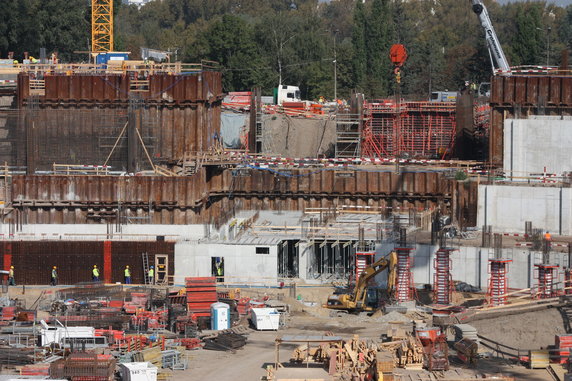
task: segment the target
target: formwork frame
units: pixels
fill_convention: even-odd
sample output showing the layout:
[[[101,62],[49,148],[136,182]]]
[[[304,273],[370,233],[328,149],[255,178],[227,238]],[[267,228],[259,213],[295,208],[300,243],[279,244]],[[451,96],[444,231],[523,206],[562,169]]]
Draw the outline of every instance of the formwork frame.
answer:
[[[413,261],[410,254],[413,248],[396,248],[397,257],[395,285],[395,290],[394,294],[396,302],[400,303],[410,301],[414,299],[414,287],[413,278],[411,270],[413,263]]]
[[[513,260],[503,259],[489,259],[489,265],[488,269],[489,277],[489,286],[487,292],[487,300],[490,305],[497,306],[506,305],[508,298],[507,294],[508,292],[508,280],[507,276],[508,270],[508,264]]]
[[[455,250],[451,248],[441,248],[435,253],[434,266],[434,285],[433,300],[435,304],[442,305],[447,305],[451,304],[453,287],[452,277],[451,273],[452,263],[450,257],[450,253]]]
[[[542,299],[554,297],[558,295],[558,292],[555,288],[555,280],[557,281],[558,274],[557,270],[559,266],[557,265],[540,264],[536,264],[535,267],[536,267],[537,291],[536,298]]]
[[[398,157],[405,155],[412,157],[435,157],[444,158],[453,150],[456,132],[456,103],[436,102],[402,102],[398,104],[389,100],[383,100],[370,103],[366,103],[364,110],[364,120],[362,152],[363,157]]]

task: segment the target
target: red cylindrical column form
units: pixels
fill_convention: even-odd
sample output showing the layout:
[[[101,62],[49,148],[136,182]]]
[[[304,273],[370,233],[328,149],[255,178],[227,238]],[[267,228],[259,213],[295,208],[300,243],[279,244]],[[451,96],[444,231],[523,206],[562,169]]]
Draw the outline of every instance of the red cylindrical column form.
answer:
[[[434,277],[434,289],[433,300],[435,304],[446,305],[451,304],[452,291],[453,285],[451,273],[451,265],[450,254],[453,249],[447,248],[441,248],[436,253],[434,263],[434,268],[435,272]]]
[[[498,259],[489,259],[489,285],[487,293],[487,297],[488,303],[494,306],[499,306],[507,304],[508,282],[507,274],[508,272],[508,263],[512,262],[512,260]]]

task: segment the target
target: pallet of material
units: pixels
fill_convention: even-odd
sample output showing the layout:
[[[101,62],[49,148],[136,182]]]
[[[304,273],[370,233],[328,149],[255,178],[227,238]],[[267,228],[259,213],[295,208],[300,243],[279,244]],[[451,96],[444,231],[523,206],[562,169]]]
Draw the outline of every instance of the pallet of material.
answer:
[[[163,357],[161,352],[161,348],[159,346],[147,349],[134,353],[132,357],[134,362],[149,362],[158,367],[159,368],[163,368]]]
[[[246,343],[247,338],[239,334],[231,333],[225,333],[218,336],[214,338],[205,340],[205,344],[203,348],[209,350],[232,351],[236,349],[242,348]]]
[[[216,279],[213,277],[186,277],[185,279],[187,311],[197,316],[201,316],[210,317],[210,305],[218,301],[216,289]]]

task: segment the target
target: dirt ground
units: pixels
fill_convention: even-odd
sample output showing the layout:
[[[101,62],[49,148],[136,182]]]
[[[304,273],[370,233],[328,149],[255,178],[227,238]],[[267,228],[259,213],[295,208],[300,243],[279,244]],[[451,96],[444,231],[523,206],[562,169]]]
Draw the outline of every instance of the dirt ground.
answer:
[[[470,324],[475,327],[482,336],[502,343],[506,345],[525,350],[530,349],[540,349],[555,344],[555,335],[566,333],[563,319],[559,311],[555,308],[547,308],[545,310],[501,317],[490,319],[471,322]]]
[[[246,346],[235,353],[201,350],[186,351],[190,367],[185,371],[174,371],[171,376],[172,381],[224,380],[241,381],[258,380],[266,374],[266,366],[274,364],[275,358],[275,338],[284,335],[322,335],[328,332],[348,339],[357,334],[362,339],[378,340],[389,326],[388,322],[405,319],[403,315],[393,313],[387,317],[377,312],[374,316],[349,315],[338,317],[330,317],[330,311],[321,307],[334,288],[328,287],[307,287],[299,286],[296,291],[296,296],[300,296],[301,300],[288,296],[288,290],[270,289],[266,290],[258,289],[242,290],[242,295],[257,297],[279,298],[290,305],[290,315],[286,321],[286,327],[278,331],[250,331]],[[481,335],[521,349],[537,349],[554,344],[554,334],[565,333],[563,319],[555,308],[547,310],[472,322]],[[482,359],[477,370],[464,369],[460,364],[456,364],[458,372],[479,373],[500,373],[513,375],[516,380],[537,381],[553,379],[546,370],[530,370],[509,360],[497,359]],[[278,371],[277,378],[290,379],[329,379],[325,370],[319,367],[289,366]],[[48,299],[56,289],[47,286],[10,287],[9,296],[23,300],[27,307],[31,306],[43,292]],[[280,352],[280,361],[287,362],[296,344],[282,344]],[[408,373],[401,369],[399,373]],[[412,318],[420,318],[418,314]]]

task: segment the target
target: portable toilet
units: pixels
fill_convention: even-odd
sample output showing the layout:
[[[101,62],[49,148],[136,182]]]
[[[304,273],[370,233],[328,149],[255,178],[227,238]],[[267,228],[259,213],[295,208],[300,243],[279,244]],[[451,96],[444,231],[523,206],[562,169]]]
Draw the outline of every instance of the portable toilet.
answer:
[[[227,304],[218,302],[211,304],[211,330],[222,330],[230,328],[230,306]]]

